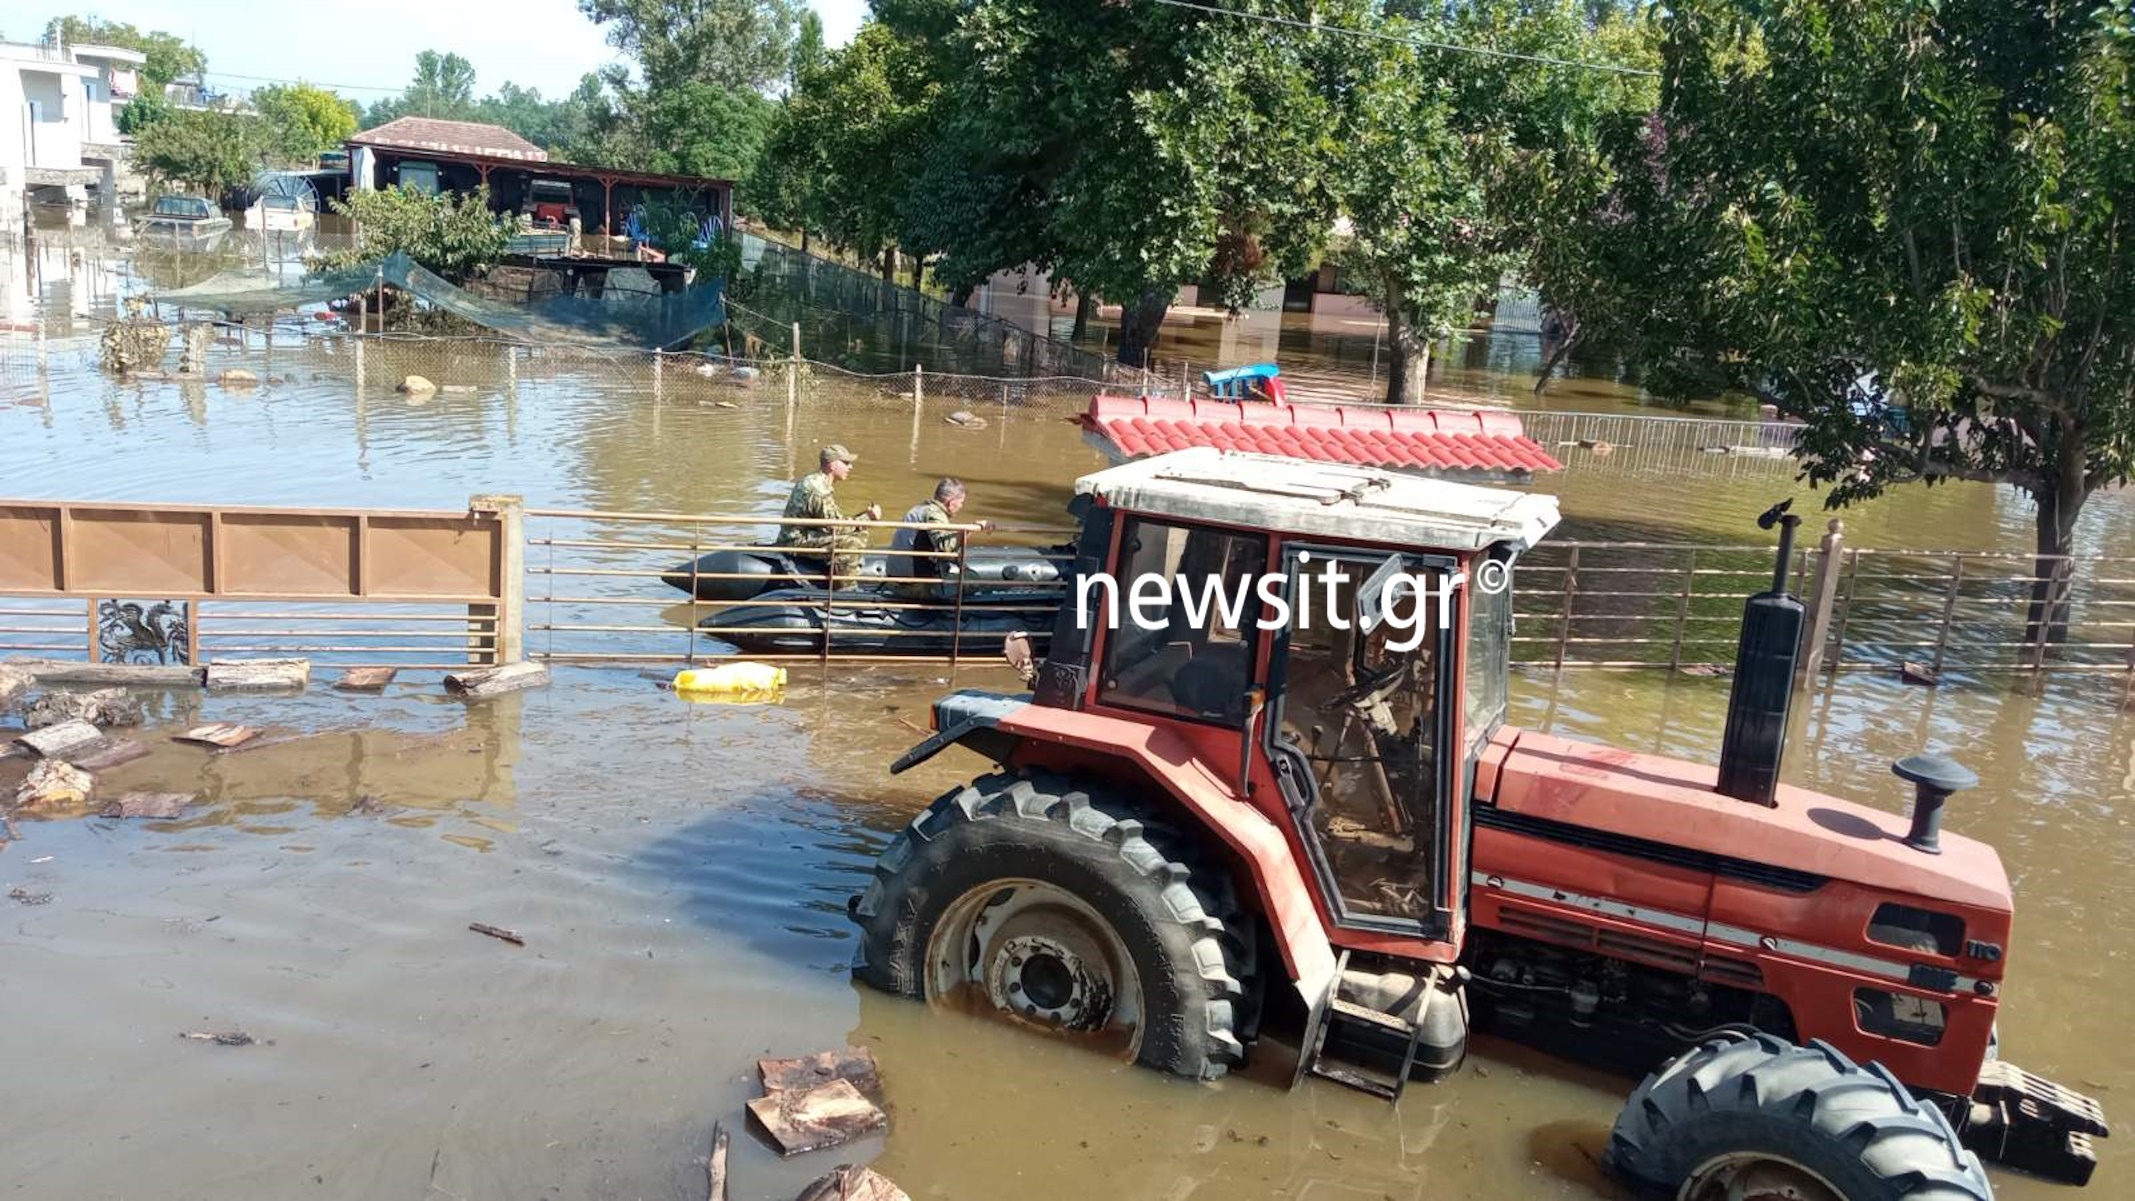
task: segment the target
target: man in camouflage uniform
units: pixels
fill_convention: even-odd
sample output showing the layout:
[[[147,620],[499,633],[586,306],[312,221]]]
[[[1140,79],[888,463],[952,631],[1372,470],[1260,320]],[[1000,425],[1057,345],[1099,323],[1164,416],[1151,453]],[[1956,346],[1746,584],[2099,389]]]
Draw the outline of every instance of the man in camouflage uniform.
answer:
[[[837,522],[847,520],[834,497],[835,484],[848,476],[856,456],[840,444],[823,447],[819,455],[820,470],[803,477],[793,487],[784,510],[783,517]],[[832,551],[828,558],[835,588],[853,587],[868,540],[864,529],[826,525],[781,525],[776,545],[803,548],[820,548]],[[872,503],[856,517],[869,521],[880,520],[881,508]],[[825,555],[795,556],[808,565],[821,565]]]
[[[953,600],[955,584],[945,579],[954,567],[953,558],[909,554],[914,551],[932,551],[953,557],[962,545],[963,533],[957,530],[911,528],[915,524],[949,525],[964,506],[968,494],[963,481],[952,477],[940,479],[931,498],[907,511],[900,520],[911,525],[896,530],[887,566],[890,577],[925,577],[933,582],[892,583],[889,591],[906,600]],[[992,529],[991,521],[980,521],[981,531]]]

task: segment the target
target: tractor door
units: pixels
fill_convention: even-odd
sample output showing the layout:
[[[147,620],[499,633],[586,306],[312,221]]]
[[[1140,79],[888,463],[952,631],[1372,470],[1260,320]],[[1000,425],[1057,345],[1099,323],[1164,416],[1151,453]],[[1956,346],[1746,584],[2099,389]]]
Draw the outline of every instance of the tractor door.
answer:
[[[1447,938],[1460,890],[1448,887],[1454,820],[1453,786],[1461,758],[1455,738],[1453,628],[1459,608],[1441,616],[1439,598],[1458,565],[1449,557],[1289,546],[1282,557],[1291,618],[1271,650],[1271,711],[1264,736],[1279,785],[1338,926],[1433,939]],[[1415,576],[1425,587],[1397,598],[1388,613],[1379,612],[1379,580],[1395,571]]]

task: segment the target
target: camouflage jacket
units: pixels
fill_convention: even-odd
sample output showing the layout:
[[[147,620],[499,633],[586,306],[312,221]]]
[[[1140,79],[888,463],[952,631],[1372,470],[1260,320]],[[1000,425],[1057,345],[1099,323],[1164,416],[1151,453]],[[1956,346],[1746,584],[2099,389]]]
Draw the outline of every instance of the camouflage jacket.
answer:
[[[803,476],[791,489],[782,517],[835,521],[846,519],[834,496],[834,483],[826,473],[820,471]],[[782,545],[824,544],[828,542],[837,531],[835,527],[782,525],[776,543]]]
[[[891,546],[891,556],[887,564],[888,574],[897,577],[921,577],[940,578],[950,573],[951,559],[915,556],[902,552],[933,551],[953,556],[961,546],[963,533],[952,529],[899,528],[895,533]],[[906,523],[950,523],[953,519],[940,502],[931,498],[906,512],[899,520]]]

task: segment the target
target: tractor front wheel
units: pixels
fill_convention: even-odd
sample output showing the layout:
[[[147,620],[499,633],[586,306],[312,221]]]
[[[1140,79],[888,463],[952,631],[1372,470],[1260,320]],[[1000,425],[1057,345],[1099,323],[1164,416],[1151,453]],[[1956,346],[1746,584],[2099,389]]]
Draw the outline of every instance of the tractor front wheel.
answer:
[[[1862,1068],[1820,1040],[1804,1048],[1768,1035],[1708,1041],[1663,1066],[1634,1091],[1614,1126],[1604,1159],[1610,1168],[1649,1196],[1695,1201],[1991,1201],[1991,1189],[1976,1155],[1963,1148],[1940,1109],[1916,1099],[1879,1064]]]
[[[1125,1039],[1126,1055],[1147,1066],[1200,1080],[1218,1077],[1245,1057],[1238,1030],[1252,981],[1250,924],[1225,903],[1232,893],[1217,873],[1197,864],[1186,839],[1158,827],[1139,804],[1117,793],[1056,776],[1025,778],[996,773],[944,795],[912,821],[879,857],[870,886],[850,907],[863,933],[855,959],[855,975],[884,991],[933,1001],[961,998],[1036,1027]]]

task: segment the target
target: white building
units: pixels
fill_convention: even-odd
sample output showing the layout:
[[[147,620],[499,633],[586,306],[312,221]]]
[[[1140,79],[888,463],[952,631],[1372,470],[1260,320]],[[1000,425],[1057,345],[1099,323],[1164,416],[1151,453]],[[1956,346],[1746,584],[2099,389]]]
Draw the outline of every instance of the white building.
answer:
[[[29,202],[62,203],[75,223],[82,221],[89,185],[97,185],[108,200],[122,154],[114,111],[137,91],[141,54],[115,47],[90,45],[64,46],[0,43],[0,231],[16,231],[24,223]]]

